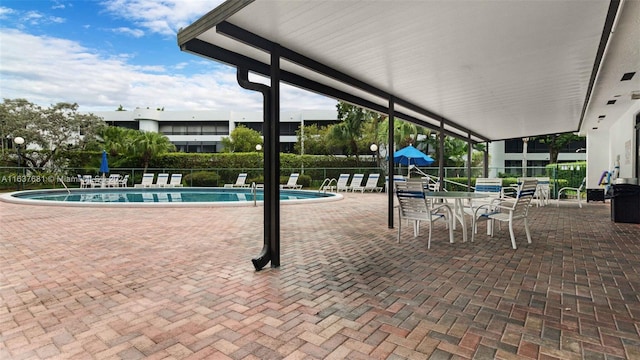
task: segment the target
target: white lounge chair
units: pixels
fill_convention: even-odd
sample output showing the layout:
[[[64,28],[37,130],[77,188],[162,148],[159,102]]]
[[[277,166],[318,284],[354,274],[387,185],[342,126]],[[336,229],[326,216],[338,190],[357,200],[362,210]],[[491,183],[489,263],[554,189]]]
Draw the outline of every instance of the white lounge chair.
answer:
[[[286,189],[301,189],[303,185],[298,185],[297,182],[299,175],[298,173],[292,173],[289,178],[287,184],[283,185],[281,185],[281,188]]]
[[[354,174],[350,184],[347,188],[349,190],[354,191],[354,189],[360,189],[363,185],[362,186],[364,179],[364,174],[360,173],[356,174]]]
[[[225,184],[224,186],[225,188],[240,187],[249,187],[250,185],[246,183],[247,175],[247,173],[240,173],[237,178],[236,182],[232,184]]]
[[[344,174],[340,174],[340,175],[337,181],[336,190],[337,192],[344,191],[346,192],[348,189],[348,183],[350,178],[350,174],[346,173]]]
[[[151,186],[153,187],[166,187],[168,184],[169,178],[169,174],[167,173],[160,173],[157,178],[156,181],[156,183]]]
[[[515,199],[506,199],[497,204],[488,204],[478,207],[475,211],[472,223],[472,243],[475,236],[477,223],[481,221],[495,221],[508,222],[512,248],[515,249],[517,248],[514,235],[513,224],[515,220],[523,219],[528,243],[531,243],[531,236],[528,224],[528,212],[537,187],[537,179],[524,179],[520,186]],[[493,236],[493,231],[495,227],[490,225],[490,235]]]
[[[549,204],[550,194],[550,177],[537,177],[536,179],[538,180],[537,189],[534,197],[537,201],[537,206],[544,206]]]
[[[173,173],[175,174],[172,174],[169,182],[167,186],[168,187],[181,187],[183,186],[182,181],[182,174],[178,173]]]
[[[430,248],[432,234],[432,230],[434,222],[441,219],[447,221],[447,225],[449,230],[450,243],[453,243],[453,218],[451,208],[446,204],[440,204],[436,206],[431,202],[426,199],[422,182],[411,182],[404,181],[395,183],[395,192],[399,204],[398,206],[399,216],[397,240],[400,243],[401,225],[404,220],[413,221],[414,238],[419,235],[420,220],[429,222],[429,234],[427,248]]]
[[[406,178],[404,176],[400,175],[393,175],[393,178],[394,184],[400,182],[406,182]],[[384,190],[388,192],[389,186],[388,176],[385,176],[385,186]]]
[[[378,191],[378,192],[382,191],[382,187],[378,185],[380,174],[376,173],[372,173],[374,174],[369,174],[367,181],[365,185],[361,187],[354,188],[353,191],[360,190],[361,192],[368,191]]]
[[[87,188],[92,187],[92,176],[90,175],[82,175],[84,176],[78,175],[79,180],[81,189],[82,188]]]
[[[147,187],[151,187],[153,184],[155,176],[155,174],[151,173],[144,173],[142,178],[141,183],[137,184],[134,185],[135,188],[141,187],[145,188]]]
[[[577,198],[578,202],[579,208],[582,208],[582,201],[581,203],[582,194],[585,190],[584,189],[586,185],[586,177],[585,177],[582,182],[580,186],[578,188],[572,187],[564,187],[560,189],[559,189],[557,197],[557,206],[558,208],[560,202],[561,196],[563,194],[568,197],[572,197],[574,196]],[[567,194],[567,191],[574,192],[575,192],[575,196],[574,194]]]

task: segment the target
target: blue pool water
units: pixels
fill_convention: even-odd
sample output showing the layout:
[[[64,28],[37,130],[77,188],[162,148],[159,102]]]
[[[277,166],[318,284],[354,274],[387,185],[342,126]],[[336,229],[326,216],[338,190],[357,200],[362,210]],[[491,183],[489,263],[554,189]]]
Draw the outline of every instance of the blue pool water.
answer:
[[[259,189],[255,190],[255,198],[252,190],[248,188],[111,188],[107,189],[72,189],[68,192],[63,189],[23,191],[3,195],[0,199],[8,202],[47,205],[55,205],[82,206],[118,204],[134,206],[138,205],[163,205],[167,206],[194,205],[209,206],[213,205],[230,206],[245,205],[263,201],[263,191]],[[340,195],[315,191],[293,190],[280,190],[280,199],[283,203],[292,202],[328,201],[343,198]]]

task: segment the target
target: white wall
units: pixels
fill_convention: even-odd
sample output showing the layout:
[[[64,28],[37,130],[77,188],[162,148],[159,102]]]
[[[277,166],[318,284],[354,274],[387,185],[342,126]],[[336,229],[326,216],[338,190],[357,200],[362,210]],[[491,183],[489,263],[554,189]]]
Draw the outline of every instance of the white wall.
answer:
[[[637,145],[635,142],[635,115],[640,112],[640,101],[634,101],[635,103],[627,112],[610,127],[609,134],[610,154],[609,152],[610,169],[615,164],[615,160],[619,157],[620,161],[620,172],[619,177],[626,178],[634,177],[635,173],[635,160]]]
[[[601,176],[604,171],[611,171],[609,159],[609,132],[603,128],[598,130],[592,130],[587,133],[586,146],[587,144],[587,185],[586,183],[587,188],[599,188],[599,181]]]

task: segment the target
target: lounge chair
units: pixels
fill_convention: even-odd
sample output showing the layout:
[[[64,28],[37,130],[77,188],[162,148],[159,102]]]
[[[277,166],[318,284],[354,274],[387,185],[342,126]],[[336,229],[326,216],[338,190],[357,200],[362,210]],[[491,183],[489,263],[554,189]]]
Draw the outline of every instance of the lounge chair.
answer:
[[[349,190],[354,191],[354,189],[360,189],[363,185],[362,186],[364,179],[364,174],[360,173],[356,174],[354,174],[350,184],[347,188]]]
[[[168,184],[169,178],[169,174],[167,173],[160,173],[157,178],[156,181],[156,183],[151,186],[153,187],[166,187]]]
[[[177,173],[173,173],[175,174],[172,174],[169,182],[167,186],[168,187],[181,187],[183,186],[182,181],[182,174]]]
[[[580,186],[578,188],[572,187],[564,187],[560,189],[559,189],[557,197],[557,203],[556,204],[558,208],[560,201],[562,193],[563,194],[568,197],[573,196],[577,197],[579,208],[582,208],[582,204],[581,200],[582,196],[581,194],[585,191],[584,189],[586,185],[586,177],[585,177],[582,182]],[[575,192],[575,195],[571,194],[567,194],[567,191],[574,192]]]
[[[299,175],[298,173],[292,173],[289,178],[287,184],[281,185],[282,190],[283,189],[302,189],[302,185],[298,185],[297,182]]]
[[[400,175],[393,175],[393,178],[394,184],[400,182],[406,182],[406,180],[404,176]],[[384,190],[388,192],[389,186],[388,176],[385,176],[385,186]]]
[[[344,191],[346,192],[348,189],[348,183],[350,178],[350,174],[341,174],[340,175],[337,181],[336,190],[337,192]]]
[[[538,183],[536,192],[534,197],[537,201],[537,206],[544,206],[549,204],[550,194],[550,177],[537,177]]]
[[[360,190],[361,192],[368,191],[378,191],[378,192],[382,191],[382,187],[378,186],[378,182],[380,175],[381,174],[375,173],[371,174],[370,173],[366,183],[363,187],[357,187],[353,189],[353,191]]]
[[[247,175],[247,173],[240,173],[237,178],[236,182],[232,184],[225,184],[224,186],[225,188],[240,187],[249,187],[250,185],[246,183]]]
[[[136,188],[141,187],[145,188],[147,187],[151,187],[153,184],[155,176],[155,174],[151,173],[144,173],[140,184],[135,184],[134,187]]]
[[[475,211],[472,224],[472,243],[475,236],[477,223],[481,221],[491,221],[492,224],[495,221],[508,222],[511,242],[513,250],[517,248],[514,235],[513,224],[515,220],[523,219],[528,243],[531,243],[531,236],[528,224],[528,212],[537,187],[537,179],[523,179],[518,191],[515,199],[506,199],[497,204],[488,204],[478,207]],[[492,225],[490,228],[490,235],[493,236],[493,231],[496,227]]]
[[[449,231],[450,243],[453,243],[453,217],[451,209],[447,204],[440,204],[436,206],[432,206],[434,203],[426,199],[422,182],[411,182],[403,181],[395,184],[395,191],[398,203],[399,218],[397,240],[399,244],[400,240],[402,221],[407,220],[413,222],[414,238],[419,235],[420,220],[429,222],[429,234],[427,248],[430,248],[432,234],[432,230],[434,222],[441,219],[447,221]]]

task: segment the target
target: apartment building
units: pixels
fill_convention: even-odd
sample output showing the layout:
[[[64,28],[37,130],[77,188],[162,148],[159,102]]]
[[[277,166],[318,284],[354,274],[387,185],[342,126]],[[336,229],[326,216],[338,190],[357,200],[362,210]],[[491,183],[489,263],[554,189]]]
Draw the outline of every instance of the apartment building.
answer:
[[[166,135],[179,151],[188,152],[222,152],[222,138],[228,137],[235,127],[242,125],[262,133],[263,119],[262,112],[218,110],[188,111],[168,111],[145,108],[137,108],[132,111],[111,111],[93,112],[97,116],[102,117],[109,125],[140,130],[158,132]],[[292,152],[297,139],[296,132],[300,127],[315,124],[324,126],[338,122],[336,110],[297,110],[299,111],[282,112],[280,118],[280,139],[282,152]]]

